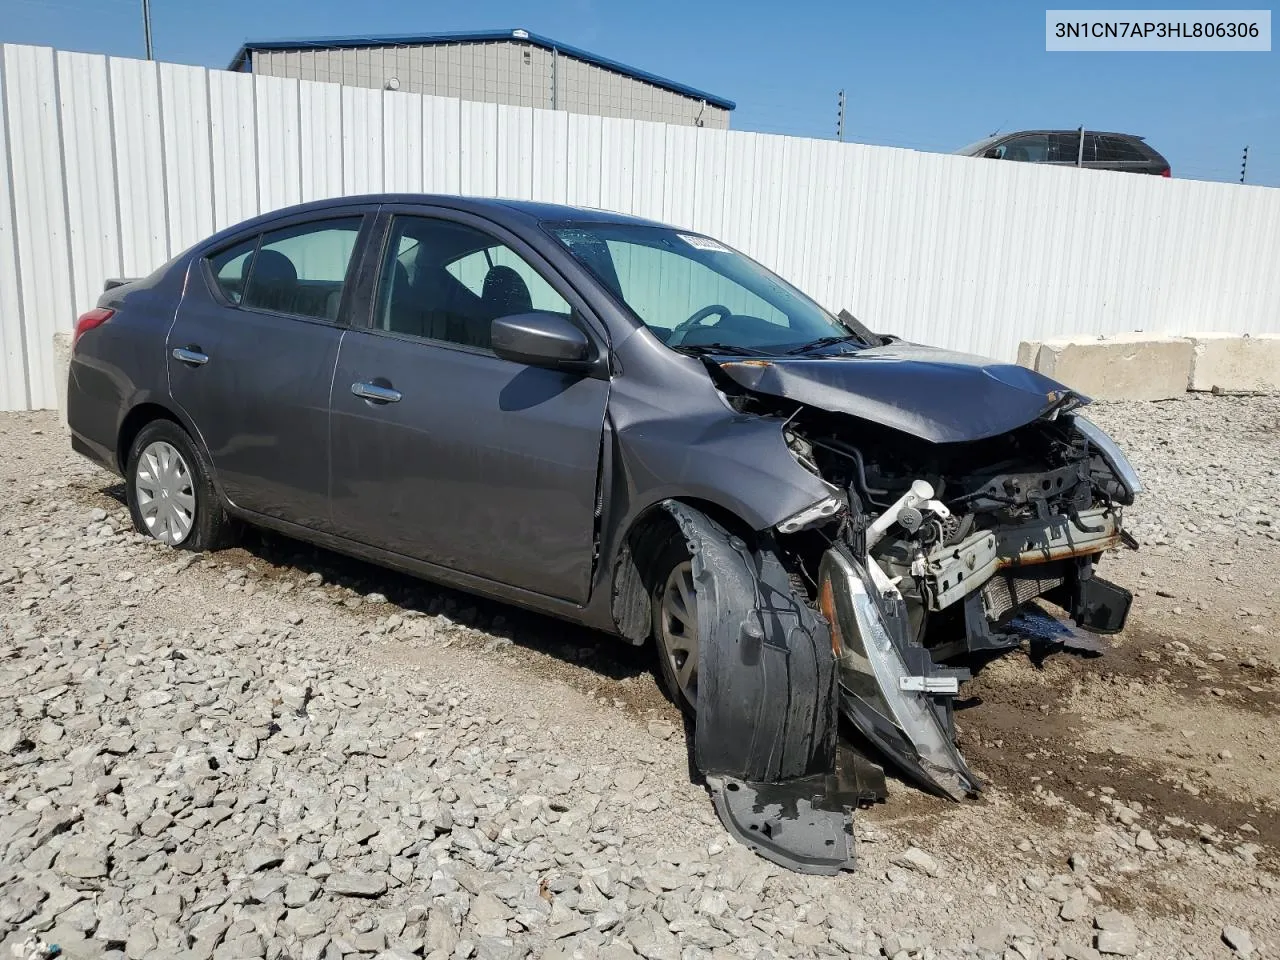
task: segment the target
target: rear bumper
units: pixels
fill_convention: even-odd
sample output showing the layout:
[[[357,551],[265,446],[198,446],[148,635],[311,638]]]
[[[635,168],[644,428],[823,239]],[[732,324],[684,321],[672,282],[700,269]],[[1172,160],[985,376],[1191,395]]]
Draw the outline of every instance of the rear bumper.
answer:
[[[121,472],[117,462],[114,450],[73,431],[70,438],[71,447],[73,451],[85,457],[99,466],[113,474],[120,476]]]

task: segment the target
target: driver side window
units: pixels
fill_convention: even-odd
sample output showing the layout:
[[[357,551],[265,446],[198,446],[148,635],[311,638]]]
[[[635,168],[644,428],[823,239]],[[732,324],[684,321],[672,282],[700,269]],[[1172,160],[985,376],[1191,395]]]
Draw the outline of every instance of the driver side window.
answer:
[[[513,250],[483,232],[459,223],[416,216],[395,217],[381,277],[376,326],[388,332],[488,350],[491,346],[491,322],[497,318],[538,310],[571,315],[571,307],[536,270]]]

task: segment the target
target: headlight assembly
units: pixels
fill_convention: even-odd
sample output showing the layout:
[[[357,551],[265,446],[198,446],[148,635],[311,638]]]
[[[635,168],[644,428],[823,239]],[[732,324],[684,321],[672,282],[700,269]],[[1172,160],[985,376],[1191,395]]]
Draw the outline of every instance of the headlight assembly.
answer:
[[[1144,487],[1136,471],[1124,453],[1111,437],[1097,425],[1083,416],[1075,415],[1074,422],[1077,430],[1097,451],[1113,472],[1127,495],[1127,499],[1121,502],[1132,503],[1134,498],[1143,491]]]

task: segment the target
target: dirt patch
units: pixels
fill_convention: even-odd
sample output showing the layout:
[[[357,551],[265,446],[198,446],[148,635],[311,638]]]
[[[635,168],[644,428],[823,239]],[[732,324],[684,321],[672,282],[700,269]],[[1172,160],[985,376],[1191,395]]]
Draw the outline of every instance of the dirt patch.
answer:
[[[1085,812],[1111,818],[1118,806],[1139,802],[1156,840],[1175,837],[1184,842],[1211,844],[1227,849],[1250,843],[1262,846],[1257,859],[1280,865],[1280,818],[1277,814],[1274,780],[1260,798],[1247,798],[1209,784],[1192,782],[1184,768],[1160,759],[1166,745],[1180,736],[1177,730],[1153,730],[1143,753],[1096,748],[1096,726],[1110,724],[1115,702],[1133,695],[1146,701],[1148,678],[1138,681],[1142,689],[1132,690],[1132,659],[1120,651],[1092,660],[1059,655],[1037,670],[1025,656],[1016,653],[984,670],[965,688],[969,706],[959,712],[959,745],[971,764],[1000,789],[1016,796],[1049,792]],[[1112,709],[1100,708],[1110,700]],[[1034,805],[1027,809],[1052,809]]]

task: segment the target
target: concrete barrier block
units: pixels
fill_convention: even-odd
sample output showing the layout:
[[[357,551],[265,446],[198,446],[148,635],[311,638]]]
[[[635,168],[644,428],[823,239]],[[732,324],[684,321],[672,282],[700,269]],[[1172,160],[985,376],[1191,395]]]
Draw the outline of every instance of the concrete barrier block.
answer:
[[[1041,346],[1040,341],[1022,341],[1019,345],[1016,363],[1019,365],[1029,369],[1036,370],[1039,351]]]
[[[1188,334],[1193,350],[1188,388],[1193,391],[1209,391],[1214,390],[1249,392],[1255,391],[1280,392],[1280,335],[1266,334],[1251,336],[1212,332]]]
[[[1019,347],[1019,360],[1034,358],[1035,370],[1095,399],[1106,400],[1156,400],[1173,398],[1186,392],[1190,377],[1192,343],[1185,338],[1134,333],[1099,337],[1072,337],[1025,343]]]
[[[54,333],[53,340],[54,379],[57,393],[59,420],[64,431],[69,434],[69,427],[67,421],[67,390],[72,344],[72,334],[68,332]]]

